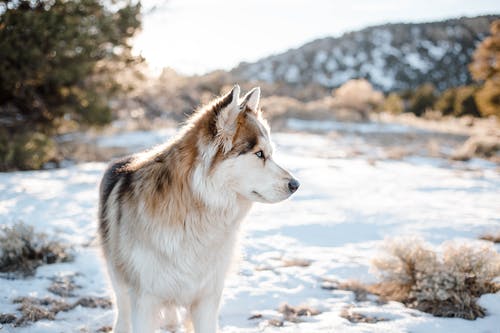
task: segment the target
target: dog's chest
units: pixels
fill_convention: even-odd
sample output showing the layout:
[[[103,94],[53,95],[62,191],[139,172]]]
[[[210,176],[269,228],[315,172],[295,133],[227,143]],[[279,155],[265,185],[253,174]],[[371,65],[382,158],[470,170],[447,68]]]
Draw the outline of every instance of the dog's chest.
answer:
[[[198,216],[190,217],[197,220],[186,221],[189,227],[181,230],[177,229],[165,229],[152,235],[152,246],[138,251],[134,257],[135,266],[140,270],[141,287],[164,299],[169,299],[179,304],[189,304],[204,293],[222,287],[226,272],[232,260],[235,246],[239,232],[239,224],[246,212],[239,213],[228,216],[211,216],[213,220],[203,220]]]

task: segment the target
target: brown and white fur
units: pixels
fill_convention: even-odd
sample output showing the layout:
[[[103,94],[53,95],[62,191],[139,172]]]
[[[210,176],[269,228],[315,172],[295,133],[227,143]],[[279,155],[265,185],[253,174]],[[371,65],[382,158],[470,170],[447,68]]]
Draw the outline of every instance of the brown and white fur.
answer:
[[[115,293],[118,310],[114,332],[150,333],[158,327],[160,310],[172,325],[177,324],[179,307],[186,307],[196,333],[213,333],[217,331],[217,315],[226,273],[232,258],[240,224],[254,201],[272,203],[287,199],[300,186],[290,173],[275,163],[268,125],[263,119],[259,107],[260,89],[256,87],[240,100],[238,85],[232,91],[197,111],[186,124],[178,136],[165,144],[123,159],[110,165],[103,177],[100,188],[99,229],[103,249]]]

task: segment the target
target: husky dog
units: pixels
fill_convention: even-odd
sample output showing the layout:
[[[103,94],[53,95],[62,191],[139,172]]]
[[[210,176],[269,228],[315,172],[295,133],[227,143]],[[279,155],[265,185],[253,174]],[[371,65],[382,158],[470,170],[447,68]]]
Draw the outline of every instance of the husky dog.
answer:
[[[196,111],[176,137],[163,145],[125,158],[110,165],[103,177],[100,188],[99,221],[99,232],[110,276],[115,293],[118,310],[114,332],[151,333],[159,326],[160,312],[173,327],[178,324],[178,307],[186,308],[196,333],[213,333],[217,331],[217,316],[226,274],[231,261],[241,222],[254,202],[275,203],[287,198],[298,189],[299,183],[292,175],[273,160],[273,149],[268,125],[263,119],[259,106],[260,88],[255,88],[240,99],[240,89],[237,84],[230,92]]]

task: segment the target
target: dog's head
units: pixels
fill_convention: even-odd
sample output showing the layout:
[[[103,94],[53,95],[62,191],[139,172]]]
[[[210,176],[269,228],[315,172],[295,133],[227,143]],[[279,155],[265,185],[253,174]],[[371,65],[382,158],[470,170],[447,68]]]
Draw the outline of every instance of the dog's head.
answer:
[[[245,198],[252,201],[271,203],[282,201],[287,198],[299,188],[299,182],[288,171],[275,162],[273,156],[274,148],[271,140],[269,127],[267,123],[262,117],[262,112],[259,107],[260,95],[260,88],[254,88],[240,99],[240,88],[236,85],[232,90],[214,103],[212,109],[213,117],[209,118],[210,126],[213,136],[208,145],[211,149],[205,154],[210,166],[207,171],[210,181],[219,184]]]

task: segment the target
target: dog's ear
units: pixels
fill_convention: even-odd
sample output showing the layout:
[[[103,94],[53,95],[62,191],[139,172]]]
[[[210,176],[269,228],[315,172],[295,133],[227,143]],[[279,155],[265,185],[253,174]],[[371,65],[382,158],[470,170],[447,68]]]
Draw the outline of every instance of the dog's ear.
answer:
[[[220,141],[223,147],[224,153],[228,152],[232,147],[232,140],[234,135],[236,131],[236,124],[238,115],[241,110],[239,104],[239,99],[240,89],[239,85],[235,85],[230,92],[225,95],[221,98],[222,107],[220,109],[216,109],[216,117],[217,137]]]
[[[241,109],[245,109],[247,107],[251,110],[257,113],[260,100],[260,87],[255,87],[244,96],[240,106]]]

